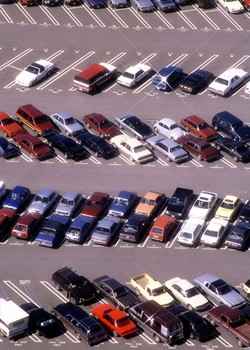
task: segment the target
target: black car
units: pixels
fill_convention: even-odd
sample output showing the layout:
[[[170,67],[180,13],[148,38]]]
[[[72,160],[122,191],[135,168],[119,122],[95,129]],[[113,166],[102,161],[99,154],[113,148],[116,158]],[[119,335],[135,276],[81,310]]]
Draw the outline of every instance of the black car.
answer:
[[[4,138],[5,137],[0,137],[0,157],[2,157],[6,159],[8,159],[16,157],[20,155],[20,151],[18,147]]]
[[[117,306],[122,309],[125,310],[141,302],[141,301],[135,293],[126,286],[123,285],[115,279],[106,275],[98,278],[93,281],[94,282],[96,286],[104,296]]]
[[[108,339],[108,334],[104,328],[97,319],[90,315],[83,309],[73,304],[68,302],[68,303],[59,304],[53,309],[53,313],[56,315],[58,319],[62,321],[63,325],[71,330],[75,333],[79,340],[85,339],[90,346],[96,345]]]
[[[191,311],[182,305],[178,304],[172,305],[174,306],[167,307],[167,310],[176,316],[180,319],[183,325],[185,339],[189,338],[196,339],[202,342],[208,341],[216,336],[216,330],[209,321],[205,319],[197,313],[195,311]]]
[[[176,217],[176,219],[182,219],[190,206],[192,202],[194,193],[193,194],[193,190],[185,188],[177,187],[173,195],[169,198],[166,209],[165,210],[165,214]]]
[[[224,243],[226,246],[237,250],[241,250],[243,251],[247,249],[249,247],[250,243],[250,223],[238,221],[233,225],[232,225]]]
[[[216,5],[214,0],[197,0],[197,5],[198,3],[199,8],[206,9],[214,8]]]
[[[150,126],[145,123],[138,117],[134,115],[127,114],[120,117],[116,118],[117,123],[121,130],[123,130],[130,135],[131,135],[137,138],[137,139],[144,140],[149,137],[154,135],[154,134]]]
[[[77,143],[72,139],[57,132],[50,132],[45,135],[44,136],[47,141],[49,145],[58,150],[64,155],[66,159],[72,159],[76,161],[77,161],[88,158],[89,154],[89,152],[82,146]]]
[[[82,131],[77,132],[74,136],[79,143],[83,146],[90,150],[92,152],[98,157],[101,157],[105,159],[109,159],[114,157],[117,155],[117,151],[115,147],[107,142],[105,139],[93,134],[86,130],[80,130]]]
[[[126,222],[123,226],[120,232],[119,238],[124,241],[126,241],[138,243],[142,240],[146,233],[146,231],[149,225],[149,217],[147,217],[143,215],[132,213],[134,214],[131,214]]]
[[[88,279],[83,276],[79,275],[70,268],[68,267],[63,267],[52,274],[52,280],[56,287],[60,290],[65,292],[68,299],[72,302],[72,301],[76,304],[84,303],[84,304],[92,302],[97,298],[98,293],[96,288],[93,283],[91,283]]]
[[[243,205],[240,210],[238,216],[238,220],[245,222],[250,222],[250,200],[247,200]]]
[[[39,307],[32,303],[27,303],[20,305],[20,307],[29,314],[29,322],[28,327],[29,333],[39,332],[38,333],[39,335],[48,338],[50,338],[61,335],[65,330],[62,323],[53,315],[44,309]]]
[[[179,88],[184,92],[191,94],[196,94],[205,89],[214,78],[213,74],[207,71],[201,70],[197,70],[192,73],[186,76],[186,78],[180,83]]]
[[[221,131],[222,132],[241,142],[249,142],[250,140],[250,127],[244,124],[240,119],[229,112],[225,111],[215,114],[212,120],[212,124],[215,130]]]
[[[250,160],[250,147],[243,143],[231,138],[225,137],[224,137],[220,135],[215,141],[214,143],[216,148],[223,151],[227,153],[233,157],[235,161],[240,161],[244,163],[249,162]]]

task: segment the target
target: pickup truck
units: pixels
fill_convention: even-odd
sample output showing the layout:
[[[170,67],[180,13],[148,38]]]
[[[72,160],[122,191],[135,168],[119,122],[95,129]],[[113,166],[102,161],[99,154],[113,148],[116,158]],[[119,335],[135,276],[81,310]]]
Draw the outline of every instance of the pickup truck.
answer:
[[[133,286],[138,294],[143,296],[145,299],[149,300],[153,300],[157,303],[162,306],[169,306],[174,303],[174,299],[173,298],[167,291],[166,287],[158,281],[156,280],[148,274],[144,272],[144,274],[139,275],[132,278],[130,280],[131,285]]]

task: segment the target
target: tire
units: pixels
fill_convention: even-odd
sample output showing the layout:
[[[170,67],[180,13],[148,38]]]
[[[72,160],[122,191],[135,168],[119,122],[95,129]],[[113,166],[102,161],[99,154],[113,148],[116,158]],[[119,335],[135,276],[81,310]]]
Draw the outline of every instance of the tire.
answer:
[[[157,134],[158,133],[157,130],[156,126],[155,128],[154,126],[153,131]]]
[[[160,337],[156,334],[154,334],[153,337],[156,342],[156,343],[160,343],[161,341]]]
[[[240,340],[238,340],[238,346],[243,347],[244,347],[244,345],[242,341]]]
[[[215,124],[214,128],[217,132],[218,130],[218,126],[216,125]]]
[[[116,333],[114,330],[113,335],[114,337],[118,337],[117,331]]]
[[[191,305],[187,305],[188,310],[192,310],[192,309]]]
[[[240,160],[236,155],[235,157],[232,158],[237,162],[241,161]]]

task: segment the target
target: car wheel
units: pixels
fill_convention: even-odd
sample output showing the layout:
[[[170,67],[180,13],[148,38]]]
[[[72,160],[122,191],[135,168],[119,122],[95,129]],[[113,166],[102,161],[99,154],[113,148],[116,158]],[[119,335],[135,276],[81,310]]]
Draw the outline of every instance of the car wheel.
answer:
[[[192,310],[192,309],[191,305],[188,304],[187,306],[188,310]]]
[[[218,130],[218,126],[216,125],[214,125],[214,129],[217,131]]]
[[[203,160],[202,155],[199,155],[198,158],[199,161],[202,161]]]
[[[240,347],[244,347],[244,345],[242,341],[240,340],[238,340],[238,344]]]
[[[118,336],[117,332],[113,331],[113,336],[116,337]]]
[[[157,133],[157,129],[158,128],[154,127],[153,128],[154,133],[158,134]]]
[[[156,334],[154,334],[153,337],[156,342],[156,343],[160,343],[161,341],[160,337]]]
[[[239,162],[240,159],[236,156],[232,158],[237,162]]]

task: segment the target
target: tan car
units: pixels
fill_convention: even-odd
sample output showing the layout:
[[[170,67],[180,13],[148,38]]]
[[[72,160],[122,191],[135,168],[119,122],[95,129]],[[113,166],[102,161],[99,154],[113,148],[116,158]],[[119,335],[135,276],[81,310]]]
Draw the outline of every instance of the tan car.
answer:
[[[150,191],[145,194],[140,200],[136,208],[135,209],[135,213],[138,214],[144,215],[149,217],[151,216],[155,216],[162,208],[165,203],[166,199],[165,195],[161,193],[156,192],[152,192]]]

